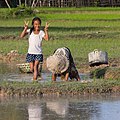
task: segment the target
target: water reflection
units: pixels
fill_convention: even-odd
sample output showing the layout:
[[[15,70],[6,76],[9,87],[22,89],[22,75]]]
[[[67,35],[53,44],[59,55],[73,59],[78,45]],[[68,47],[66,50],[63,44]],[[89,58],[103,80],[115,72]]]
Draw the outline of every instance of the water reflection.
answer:
[[[107,120],[107,119],[111,120],[115,119],[116,120],[120,117],[120,96],[116,96],[100,97],[95,97],[97,96],[92,97],[88,97],[82,96],[84,97],[68,98],[53,98],[55,97],[47,98],[5,98],[7,99],[3,98],[0,97],[0,120],[69,120]]]
[[[61,120],[66,119],[64,120],[69,119],[74,120],[72,119],[81,120],[89,120],[95,116],[100,116],[98,115],[99,113],[99,104],[98,104],[94,102],[74,102],[70,101],[67,99],[61,99],[63,100],[59,99],[61,100],[53,100],[37,103],[34,102],[34,103],[28,105],[28,112],[29,120],[54,120],[59,119]]]
[[[28,106],[28,110],[29,120],[42,120],[42,109],[40,105],[38,104],[29,104]]]
[[[50,111],[54,112],[58,115],[64,117],[67,115],[69,106],[69,102],[66,100],[62,101],[54,101],[46,102],[46,106]]]
[[[5,104],[0,104],[0,120],[28,120],[26,119],[27,117],[27,111],[26,107],[22,107],[24,106],[20,104],[18,105],[17,105],[14,103],[9,103]]]

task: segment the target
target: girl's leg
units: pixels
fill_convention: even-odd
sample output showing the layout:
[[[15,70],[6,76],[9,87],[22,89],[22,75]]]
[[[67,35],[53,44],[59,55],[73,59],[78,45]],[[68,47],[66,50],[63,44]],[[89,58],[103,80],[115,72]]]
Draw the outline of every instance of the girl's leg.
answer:
[[[38,72],[38,76],[41,78],[42,78],[42,74],[41,76],[42,70],[42,62],[40,62],[39,65],[40,68]]]
[[[37,80],[38,75],[38,71],[39,61],[36,60],[34,63],[34,70],[33,79],[36,80]]]
[[[30,66],[30,70],[33,74],[34,66],[34,62],[30,62],[29,64]]]

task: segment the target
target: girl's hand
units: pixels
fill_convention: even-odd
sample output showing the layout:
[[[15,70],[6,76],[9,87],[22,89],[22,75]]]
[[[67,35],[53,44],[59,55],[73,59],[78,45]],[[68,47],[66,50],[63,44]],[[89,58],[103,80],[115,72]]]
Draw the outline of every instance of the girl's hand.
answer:
[[[51,23],[46,22],[46,24],[44,30],[47,31],[50,24]]]
[[[24,21],[24,28],[27,29],[28,27],[29,21],[25,22],[27,21]]]

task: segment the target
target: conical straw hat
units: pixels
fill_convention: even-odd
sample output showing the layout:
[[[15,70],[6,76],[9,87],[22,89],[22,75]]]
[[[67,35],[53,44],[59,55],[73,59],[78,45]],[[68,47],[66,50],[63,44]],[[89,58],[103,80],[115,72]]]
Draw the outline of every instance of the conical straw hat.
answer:
[[[55,51],[54,55],[66,56],[69,60],[69,54],[70,54],[68,49],[65,47],[61,48],[59,48]]]
[[[69,61],[66,56],[54,55],[50,56],[49,56],[46,61],[47,66],[48,70],[52,72],[53,73],[59,73],[57,74],[65,72],[68,68],[69,66]]]

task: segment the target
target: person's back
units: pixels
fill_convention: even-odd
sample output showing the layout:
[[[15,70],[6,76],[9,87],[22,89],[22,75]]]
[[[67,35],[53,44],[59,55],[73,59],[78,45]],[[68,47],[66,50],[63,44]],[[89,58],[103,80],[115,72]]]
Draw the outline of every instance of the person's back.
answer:
[[[80,78],[77,70],[74,63],[73,58],[71,54],[71,53],[70,49],[66,47],[61,47],[63,48],[59,48],[54,51],[54,54],[47,59],[48,68],[52,67],[51,66],[50,64],[54,61],[54,68],[48,70],[52,71],[52,80],[55,81],[57,76],[62,76],[62,78],[63,78],[67,81],[70,76],[70,79],[74,79],[75,78],[76,80],[80,80]],[[55,62],[55,57],[57,57],[57,56],[62,59],[63,58],[65,58],[69,61],[63,62],[63,60],[61,60],[58,64],[56,60]],[[65,69],[60,71],[60,70],[55,71],[55,66],[56,68],[60,68],[59,66],[61,65],[63,68],[63,64],[66,64],[64,68]],[[59,73],[56,72],[59,71]],[[69,62],[69,66],[68,64]]]

